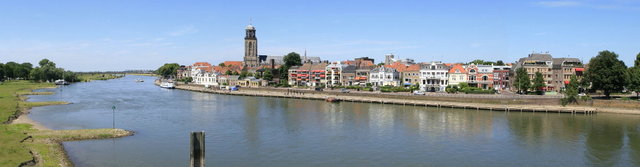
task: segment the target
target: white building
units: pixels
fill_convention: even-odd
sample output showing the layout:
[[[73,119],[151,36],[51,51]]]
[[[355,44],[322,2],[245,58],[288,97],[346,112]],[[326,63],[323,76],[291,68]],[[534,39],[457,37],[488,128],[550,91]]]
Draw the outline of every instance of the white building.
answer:
[[[349,65],[345,64],[342,64],[342,63],[338,61],[327,65],[325,75],[326,73],[325,82],[327,86],[337,86],[341,85],[342,82],[341,81],[343,69],[344,69]]]
[[[427,64],[423,64],[420,71],[420,76],[421,82],[420,86],[422,91],[437,92],[443,92],[448,84],[448,75],[449,69],[446,65],[441,62],[437,61],[438,62],[432,62]]]
[[[370,83],[375,86],[400,86],[400,73],[396,70],[392,68],[387,68],[383,66],[374,69],[370,71],[369,76],[369,83]]]
[[[219,84],[217,78],[218,75],[222,75],[221,74],[216,72],[204,70],[205,69],[199,69],[193,68],[191,72],[191,76],[193,79],[192,83],[202,85],[218,86]]]

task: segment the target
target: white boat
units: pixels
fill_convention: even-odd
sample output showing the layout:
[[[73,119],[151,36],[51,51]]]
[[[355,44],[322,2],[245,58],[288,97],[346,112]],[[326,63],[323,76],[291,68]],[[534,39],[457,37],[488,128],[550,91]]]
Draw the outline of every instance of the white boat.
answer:
[[[170,89],[176,88],[175,87],[174,83],[168,82],[162,82],[160,85],[161,88],[165,88]]]
[[[134,81],[136,82],[144,82],[144,80],[139,78]]]
[[[69,83],[64,80],[63,80],[60,79],[53,82],[57,85],[69,85]]]

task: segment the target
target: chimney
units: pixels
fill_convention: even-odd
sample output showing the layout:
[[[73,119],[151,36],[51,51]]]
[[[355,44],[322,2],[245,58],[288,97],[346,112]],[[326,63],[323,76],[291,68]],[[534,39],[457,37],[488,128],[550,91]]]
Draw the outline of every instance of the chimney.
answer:
[[[271,67],[271,69],[275,69],[275,60],[274,59],[270,59]]]

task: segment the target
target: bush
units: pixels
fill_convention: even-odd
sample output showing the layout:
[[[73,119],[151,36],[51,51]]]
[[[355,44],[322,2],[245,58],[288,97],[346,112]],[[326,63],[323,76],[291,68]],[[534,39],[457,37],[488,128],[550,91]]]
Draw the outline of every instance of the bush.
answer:
[[[445,89],[446,92],[449,93],[456,93],[460,90],[459,89],[457,85],[448,85]]]
[[[388,86],[384,86],[380,88],[380,91],[383,92],[411,92],[412,90],[411,88],[397,87]]]

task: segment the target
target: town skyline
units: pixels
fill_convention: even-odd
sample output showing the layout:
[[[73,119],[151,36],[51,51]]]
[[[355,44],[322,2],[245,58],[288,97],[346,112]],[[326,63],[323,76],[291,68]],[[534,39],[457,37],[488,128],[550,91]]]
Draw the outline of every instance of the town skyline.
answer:
[[[555,57],[572,57],[581,59],[586,63],[601,50],[610,50],[619,54],[621,60],[630,65],[638,51],[638,44],[633,37],[640,36],[639,32],[634,32],[640,25],[630,20],[638,13],[638,3],[633,1],[600,2],[596,1],[540,1],[483,3],[471,2],[462,5],[438,2],[373,2],[369,4],[328,2],[292,2],[288,5],[276,6],[260,1],[248,6],[239,2],[216,3],[202,2],[186,4],[161,3],[154,5],[142,2],[130,3],[107,2],[101,3],[68,1],[57,5],[45,3],[34,5],[24,2],[3,2],[0,8],[7,13],[0,17],[7,26],[0,28],[0,56],[3,62],[10,61],[34,63],[43,58],[47,58],[74,71],[106,71],[136,69],[152,69],[166,62],[185,64],[204,61],[216,64],[225,61],[242,61],[244,29],[251,17],[259,42],[258,55],[282,56],[290,52],[305,53],[331,61],[338,61],[360,57],[372,57],[378,62],[384,59],[385,54],[392,53],[398,58],[410,58],[420,62],[438,61],[454,63],[480,59],[493,61],[502,60],[507,63],[514,62],[532,52],[548,52]],[[169,6],[193,10],[162,11]],[[87,16],[75,15],[86,12]],[[114,9],[121,13],[113,14]],[[288,13],[300,13],[295,16]]]

